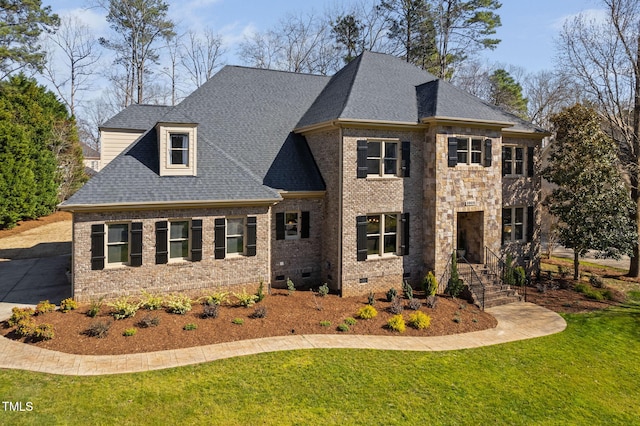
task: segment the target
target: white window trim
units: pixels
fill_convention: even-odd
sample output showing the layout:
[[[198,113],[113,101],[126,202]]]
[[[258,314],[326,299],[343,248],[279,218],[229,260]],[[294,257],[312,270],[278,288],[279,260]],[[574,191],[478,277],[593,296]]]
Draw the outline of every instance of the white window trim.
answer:
[[[182,262],[189,261],[191,257],[192,236],[191,227],[191,219],[181,218],[176,219],[172,219],[168,220],[167,241],[168,259],[168,263],[178,263]],[[171,235],[171,229],[172,223],[176,223],[178,222],[187,222],[188,231],[188,235],[187,239],[188,243],[187,253],[187,257],[171,257],[171,241],[184,241],[181,239],[172,240]]]
[[[194,124],[186,124],[182,125],[173,123],[159,123],[156,128],[158,137],[160,174],[162,176],[197,176],[197,126]],[[188,150],[187,164],[171,164],[171,135],[186,135],[188,143]]]
[[[383,213],[370,213],[366,214],[367,220],[369,216],[380,216],[380,232],[377,234],[371,234],[367,233],[367,240],[370,235],[378,235],[380,239],[379,244],[380,253],[375,254],[371,254],[367,253],[367,260],[379,259],[383,258],[396,257],[398,256],[400,240],[399,242],[399,225],[401,221],[400,213],[394,212],[387,212]],[[396,230],[394,234],[390,233],[385,233],[385,216],[392,215],[396,217]],[[396,235],[396,245],[394,251],[385,253],[384,250],[385,245],[384,243],[384,239],[386,235]]]
[[[516,145],[506,144],[503,145],[501,154],[502,158],[502,162],[501,167],[504,167],[504,149],[507,148],[511,150],[512,154],[511,165],[511,169],[506,173],[504,173],[504,177],[523,177],[526,175],[527,153],[527,147],[524,145]],[[516,167],[516,149],[518,148],[522,149],[522,173],[515,173]]]
[[[395,178],[400,176],[400,170],[402,158],[401,159],[402,151],[402,145],[400,139],[367,139],[367,144],[372,143],[380,143],[380,157],[374,157],[379,159],[379,173],[371,173],[367,170],[367,178]],[[392,143],[396,144],[396,164],[395,173],[384,173],[385,167],[384,161],[386,157],[384,156],[385,152],[385,144]],[[375,158],[367,156],[367,164],[370,158]]]
[[[285,240],[294,240],[301,239],[301,211],[286,211],[284,215]],[[296,223],[297,227],[297,231],[296,235],[289,235],[287,231],[287,215],[289,215],[290,214],[295,214],[297,218]]]
[[[174,169],[189,169],[190,167],[191,142],[188,132],[176,132],[170,131],[168,135],[167,144],[167,168]],[[173,151],[186,151],[187,155],[187,160],[186,164],[180,163],[174,164],[172,161],[172,155]],[[180,135],[183,139],[186,139],[186,148],[173,148],[172,143],[172,138]]]
[[[460,140],[462,139],[466,140],[467,149],[463,152],[467,152],[467,158],[466,162],[459,162],[459,155],[460,149],[457,150],[458,154],[458,165],[477,166],[484,166],[485,158],[486,154],[485,149],[485,145],[484,141],[488,138],[479,136],[456,136],[456,139]],[[473,142],[475,140],[480,141],[480,151],[472,150]],[[472,162],[473,152],[477,153],[478,151],[480,154],[480,162]]]
[[[246,256],[247,240],[247,216],[232,216],[228,217],[225,217],[225,253],[226,257],[239,257]],[[243,248],[242,252],[234,252],[230,253],[228,250],[228,238],[239,235],[240,234],[228,234],[228,221],[231,219],[243,219],[243,228],[242,232],[243,244]]]
[[[510,240],[504,240],[505,245],[512,243],[527,243],[527,237],[526,233],[527,227],[527,208],[523,206],[510,206],[508,207],[503,207],[503,211],[506,210],[511,210],[511,216],[512,220],[509,224],[505,224],[503,217],[502,229],[502,233],[504,237],[504,226],[511,226]],[[520,223],[515,222],[516,214],[516,209],[522,209],[522,239],[515,239],[515,227]]]
[[[106,224],[106,234],[104,239],[105,261],[105,268],[115,268],[125,266],[129,266],[131,259],[131,222],[112,222]],[[126,242],[128,251],[127,262],[109,262],[109,246],[121,245],[124,243],[109,243],[109,227],[114,225],[127,225],[127,242]]]

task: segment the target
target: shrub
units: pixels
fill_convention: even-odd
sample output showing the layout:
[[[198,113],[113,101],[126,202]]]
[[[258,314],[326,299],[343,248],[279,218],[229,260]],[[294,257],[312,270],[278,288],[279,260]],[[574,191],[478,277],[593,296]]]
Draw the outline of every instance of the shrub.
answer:
[[[427,297],[425,304],[428,308],[435,309],[437,306],[438,301],[438,297],[434,295],[432,295]]]
[[[183,330],[188,331],[196,330],[197,328],[197,324],[191,323],[187,323],[183,328]]]
[[[609,289],[603,289],[605,290],[601,290],[601,293],[605,300],[613,300],[614,298],[613,292]]]
[[[288,294],[290,295],[296,290],[295,285],[291,279],[289,278],[287,278],[287,280],[286,285],[287,283]]]
[[[257,296],[252,294],[248,294],[245,289],[240,293],[233,293],[234,297],[238,298],[238,303],[240,306],[249,307],[253,305],[257,299]]]
[[[515,285],[518,286],[522,287],[522,286],[526,285],[526,274],[525,269],[521,266],[519,266],[515,268],[514,273]]]
[[[100,300],[92,300],[90,304],[90,306],[87,312],[87,316],[91,317],[93,318],[97,316],[101,309],[103,304],[102,299],[98,299]]]
[[[256,302],[260,302],[265,299],[264,286],[264,281],[261,279],[259,283],[259,286],[256,295]]]
[[[216,304],[209,305],[207,304],[203,307],[203,311],[201,315],[202,318],[217,318],[219,313],[220,306]]]
[[[261,305],[261,306],[256,307],[254,311],[251,315],[251,318],[256,319],[261,318],[265,318],[267,315],[267,310],[266,306]]]
[[[604,280],[600,277],[596,275],[591,275],[589,279],[590,284],[594,287],[597,288],[604,288],[605,286]]]
[[[139,303],[130,302],[128,297],[121,297],[108,305],[113,309],[112,314],[115,320],[119,320],[124,319],[129,317],[133,317],[139,308]]]
[[[153,316],[146,314],[137,324],[138,326],[142,328],[147,328],[154,327],[159,325],[160,319],[158,316]]]
[[[462,321],[461,317],[457,314],[456,314],[453,319],[453,322],[458,323],[460,323]]]
[[[464,286],[463,281],[459,277],[457,267],[457,262],[456,253],[454,250],[452,254],[450,276],[447,287],[445,291],[449,295],[454,298],[457,298],[462,291]]]
[[[240,318],[234,318],[232,321],[233,324],[239,325],[243,325],[244,323],[244,319]]]
[[[375,303],[375,296],[373,291],[370,291],[368,297],[368,299],[367,304],[373,306]]]
[[[128,336],[133,336],[137,333],[137,329],[135,328],[128,328],[123,331],[123,336],[130,337]]]
[[[402,313],[404,308],[403,305],[402,301],[399,297],[395,297],[391,302],[391,304],[388,309],[392,314],[400,314]]]
[[[341,332],[347,332],[349,331],[349,327],[346,323],[342,323],[338,325],[337,330]]]
[[[430,326],[431,318],[430,316],[421,311],[416,311],[410,315],[408,321],[411,326],[419,330],[425,329]]]
[[[164,300],[162,295],[156,294],[151,294],[144,291],[142,293],[143,299],[141,303],[141,307],[147,310],[158,310],[162,308],[164,304]]]
[[[72,298],[68,298],[63,300],[60,302],[60,311],[64,313],[68,312],[68,311],[77,309],[77,302],[72,299]]]
[[[28,316],[19,320],[17,324],[16,333],[19,335],[24,337],[34,335],[36,328],[36,324],[35,320],[33,316]]]
[[[107,336],[112,323],[111,321],[96,321],[91,324],[87,330],[83,333],[91,337],[103,338]]]
[[[55,305],[49,302],[49,300],[44,300],[46,301],[40,301],[37,305],[35,309],[36,314],[38,315],[47,313],[55,311],[56,307]]]
[[[402,286],[403,294],[404,298],[409,299],[409,300],[413,298],[413,289],[411,286],[408,282],[409,281],[404,280]]]
[[[357,316],[362,319],[371,319],[376,317],[378,313],[376,309],[371,305],[367,305],[362,307],[358,310]]]
[[[349,326],[353,326],[357,324],[357,320],[355,318],[351,317],[347,317],[346,319],[345,317],[344,323],[348,325]]]
[[[55,335],[54,333],[54,329],[52,324],[41,324],[34,328],[33,337],[40,340],[49,340],[53,339]]]
[[[182,294],[175,294],[177,295],[172,295],[166,298],[165,305],[169,313],[183,315],[192,309],[192,302],[191,298],[186,295]]]
[[[387,303],[388,302],[392,302],[395,297],[396,299],[397,295],[397,291],[395,288],[391,288],[387,291],[386,296]]]
[[[318,292],[318,293],[321,297],[325,297],[329,292],[329,289],[327,283],[324,283],[323,285],[319,287]]]
[[[413,298],[409,300],[408,305],[409,309],[414,310],[419,310],[422,305],[422,304],[419,299],[415,298]]]
[[[401,314],[398,314],[389,319],[387,323],[387,326],[390,330],[400,332],[398,333],[403,333],[406,329],[405,321],[404,320]]]
[[[320,326],[327,327],[331,326],[331,322],[327,320],[323,320],[321,321],[320,322]]]
[[[557,265],[558,273],[562,278],[566,278],[569,273],[568,269],[565,266],[561,265]]]
[[[13,307],[12,310],[12,314],[8,321],[9,326],[16,326],[22,319],[31,317],[31,316],[35,315],[35,309],[26,307],[24,308]]]
[[[205,296],[202,298],[205,304],[210,305],[220,305],[228,303],[229,299],[229,293],[227,292],[214,292],[209,295]]]
[[[438,285],[437,280],[435,276],[432,271],[429,271],[423,280],[423,290],[426,296],[433,296],[437,293]]]

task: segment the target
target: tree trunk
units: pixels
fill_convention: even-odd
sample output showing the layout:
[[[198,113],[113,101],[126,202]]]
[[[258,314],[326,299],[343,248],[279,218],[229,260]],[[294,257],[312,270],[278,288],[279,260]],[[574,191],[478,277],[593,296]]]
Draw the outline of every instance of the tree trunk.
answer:
[[[636,206],[632,217],[638,231],[640,228],[640,191],[638,187],[640,175],[640,36],[638,36],[638,42],[636,54],[636,61],[634,68],[635,78],[634,99],[633,122],[633,151],[635,164],[630,176],[631,190],[631,196]],[[640,241],[635,244],[631,258],[628,276],[633,277],[640,277]]]
[[[577,250],[575,248],[574,251],[574,280],[578,280],[579,278],[579,255]]]

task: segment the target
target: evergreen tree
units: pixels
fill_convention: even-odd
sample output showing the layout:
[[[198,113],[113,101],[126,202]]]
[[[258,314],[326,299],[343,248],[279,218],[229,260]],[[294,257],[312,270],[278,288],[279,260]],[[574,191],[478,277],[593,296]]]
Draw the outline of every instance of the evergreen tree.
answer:
[[[579,257],[584,256],[588,250],[595,250],[603,257],[619,258],[622,254],[631,254],[634,246],[637,242],[637,232],[632,217],[634,206],[620,171],[615,142],[601,130],[601,117],[592,109],[578,104],[552,117],[552,122],[557,133],[556,139],[553,143],[549,166],[543,170],[543,175],[549,182],[559,185],[546,200],[550,207],[550,212],[560,218],[559,233],[560,244],[574,250],[574,280],[579,278]]]
[[[363,27],[357,19],[352,14],[338,17],[332,26],[332,32],[336,39],[336,42],[347,52],[343,58],[344,62],[347,63],[351,62],[354,58],[362,52],[362,42],[360,33]]]
[[[522,96],[522,86],[504,69],[497,69],[489,78],[491,85],[491,90],[490,95],[492,103],[524,119],[527,119],[527,106],[528,100]]]

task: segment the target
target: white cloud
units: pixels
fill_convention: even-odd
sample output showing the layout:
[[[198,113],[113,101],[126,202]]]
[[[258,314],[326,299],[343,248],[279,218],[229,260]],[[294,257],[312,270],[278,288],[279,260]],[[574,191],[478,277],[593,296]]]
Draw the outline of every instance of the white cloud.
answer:
[[[73,9],[68,9],[56,11],[56,12],[61,18],[69,16],[70,17],[75,17],[90,28],[91,31],[96,34],[105,34],[108,30],[108,24],[106,20],[106,14],[104,10],[96,8],[89,9],[85,8],[77,8]]]
[[[566,15],[555,20],[552,25],[552,28],[557,31],[562,30],[566,22],[570,22],[579,16],[583,16],[586,20],[588,22],[604,23],[608,18],[607,13],[605,9],[587,9],[578,13]]]

